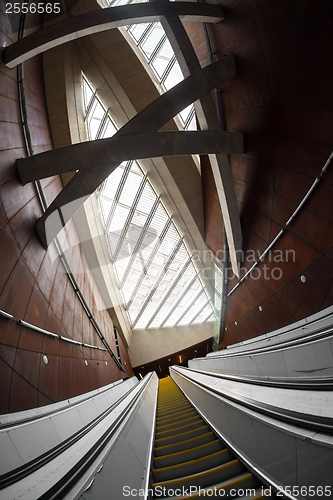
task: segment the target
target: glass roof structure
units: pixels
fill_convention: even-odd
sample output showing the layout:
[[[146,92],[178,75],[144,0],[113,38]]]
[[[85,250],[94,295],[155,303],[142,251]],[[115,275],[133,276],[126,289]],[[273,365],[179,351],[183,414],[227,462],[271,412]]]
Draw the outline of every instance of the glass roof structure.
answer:
[[[163,90],[168,90],[183,80],[183,75],[176,57],[170,43],[160,22],[145,23],[129,25],[125,28],[120,28],[120,30],[125,29],[130,36],[130,39],[143,55],[145,60],[152,70],[155,77],[162,87]],[[195,112],[193,104],[184,109],[179,115],[183,128],[187,130],[197,130]],[[134,3],[139,3],[145,0],[107,0],[110,7]]]
[[[205,322],[214,319],[213,307],[187,248],[183,236],[179,231],[143,169],[137,161],[123,162],[109,177],[100,188],[100,203],[113,264],[132,328],[157,328]],[[117,128],[110,115],[109,111],[99,99],[96,92],[83,75],[83,90],[85,110],[85,119],[90,140],[109,137],[116,133]]]

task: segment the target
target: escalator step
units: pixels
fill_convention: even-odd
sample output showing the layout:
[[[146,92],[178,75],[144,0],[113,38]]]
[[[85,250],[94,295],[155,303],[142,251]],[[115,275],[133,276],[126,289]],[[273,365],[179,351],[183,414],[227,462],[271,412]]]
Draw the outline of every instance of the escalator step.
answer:
[[[156,421],[159,425],[160,424],[168,422],[177,421],[181,418],[185,418],[186,416],[197,415],[197,412],[191,407],[190,407],[185,410],[183,410],[172,415],[157,416]]]
[[[199,498],[227,498],[230,493],[230,498],[234,498],[234,495],[237,491],[242,492],[252,488],[257,496],[261,494],[261,487],[258,492],[258,486],[257,481],[251,473],[245,472],[235,477],[211,486],[203,488],[194,486],[182,489],[181,487],[178,495],[178,491],[176,497],[173,493],[177,490],[173,488],[157,489],[156,492],[157,493],[156,498],[164,498],[165,500],[169,500],[177,498],[177,500],[184,500],[188,499],[195,500]],[[236,497],[236,498],[245,500],[244,496]],[[159,495],[162,492],[164,496]],[[255,495],[252,500],[256,499]],[[225,492],[222,494],[222,489]],[[169,496],[165,496],[166,493]]]
[[[166,467],[162,467],[153,470],[153,477],[155,482],[165,481],[182,477],[191,474],[202,472],[208,469],[219,466],[232,460],[233,456],[227,448],[207,455],[202,450],[202,454],[199,458],[178,464]]]
[[[199,436],[204,433],[208,432],[209,430],[208,426],[203,422],[202,422],[193,429],[177,433],[167,436],[159,438],[155,440],[155,444],[157,447],[177,443],[193,437]]]
[[[162,437],[167,437],[165,436],[171,435],[177,431],[181,432],[184,431],[192,429],[190,428],[194,428],[199,425],[198,424],[202,423],[202,419],[198,416],[198,418],[193,420],[194,419],[190,419],[193,421],[186,423],[188,421],[186,421],[181,425],[164,430],[160,430],[156,431],[156,439],[158,439]]]
[[[257,478],[250,472],[246,468],[214,433],[196,411],[170,377],[160,380],[157,410],[155,442],[152,477],[154,482],[151,486],[155,492],[155,497],[167,500],[175,499],[180,500],[201,498],[207,496],[214,498],[229,497],[238,500],[258,500],[265,498],[264,489]]]
[[[157,487],[164,487],[168,489],[174,488],[193,487],[198,487],[205,488],[210,486],[210,485],[229,480],[240,474],[244,471],[244,466],[236,459],[221,465],[195,474],[191,474],[183,477],[171,480],[153,483],[152,487],[155,489]]]
[[[198,437],[196,437],[179,442],[175,444],[157,447],[155,449],[155,456],[159,456],[174,453],[181,451],[187,450],[189,449],[214,440],[216,436],[210,431]]]
[[[204,454],[208,455],[217,451],[224,449],[222,444],[220,440],[216,439],[212,441],[186,450],[157,457],[155,455],[154,462],[154,468],[162,468],[179,464],[180,463],[189,461],[198,458]]]
[[[172,422],[168,423],[156,424],[156,429],[159,432],[164,430],[178,428],[179,425],[184,425],[185,423],[189,423],[195,421],[202,421],[201,417],[195,412],[189,417],[180,418],[179,420],[175,420]]]

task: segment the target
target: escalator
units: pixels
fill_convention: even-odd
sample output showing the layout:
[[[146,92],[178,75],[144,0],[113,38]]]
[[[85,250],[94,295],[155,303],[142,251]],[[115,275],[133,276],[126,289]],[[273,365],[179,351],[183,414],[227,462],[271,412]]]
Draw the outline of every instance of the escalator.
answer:
[[[153,469],[153,482],[151,486],[155,498],[176,498],[180,500],[187,498],[211,497],[250,500],[257,500],[267,497],[267,489],[223,443],[212,431],[188,401],[170,376],[159,381],[159,390],[158,394]]]

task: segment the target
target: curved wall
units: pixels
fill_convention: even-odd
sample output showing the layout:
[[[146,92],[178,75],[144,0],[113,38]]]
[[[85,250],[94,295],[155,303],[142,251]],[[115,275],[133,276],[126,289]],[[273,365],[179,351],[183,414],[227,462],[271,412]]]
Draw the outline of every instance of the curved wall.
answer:
[[[333,52],[333,21],[328,2],[320,0],[222,0],[226,20],[212,26],[212,35],[217,59],[229,52],[234,52],[237,64],[237,76],[223,85],[222,94],[226,130],[244,132],[245,154],[241,156],[231,156],[230,159],[241,217],[244,256],[241,277],[279,232],[305,195],[325,163],[333,148],[332,74]],[[333,161],[306,203],[263,263],[258,266],[252,277],[243,282],[229,297],[223,346],[276,329],[303,318],[333,304]],[[202,163],[203,189],[205,200],[206,243],[216,253],[222,250],[222,223],[211,173],[204,159]],[[203,65],[209,63],[204,47],[202,34],[191,25],[192,40]],[[230,274],[228,288],[229,292],[238,281]],[[302,274],[307,281],[301,281]]]
[[[16,71],[5,68],[1,56],[0,67],[0,235],[0,309],[13,315],[15,321],[0,318],[0,371],[2,380],[0,390],[0,414],[28,409],[65,399],[99,387],[126,376],[118,369],[108,353],[78,346],[43,335],[19,325],[16,320],[21,319],[66,337],[103,347],[101,342],[63,269],[53,245],[45,252],[35,232],[35,222],[42,212],[34,184],[22,187],[17,177],[15,159],[26,155],[19,110]],[[44,95],[42,59],[37,57],[25,64],[25,83],[28,117],[35,154],[52,147]],[[116,354],[112,322],[107,311],[98,309],[98,292],[81,253],[77,252],[70,256],[71,263],[79,270],[77,278],[89,305],[92,309],[101,328]],[[16,39],[17,34],[13,33],[7,17],[1,12],[0,37],[1,53],[3,57],[3,44],[9,44]],[[60,178],[56,177],[43,182],[48,203],[53,199],[62,187]],[[127,376],[133,375],[125,347],[121,344],[122,358],[128,371]],[[43,364],[42,354],[47,354],[49,364]],[[71,237],[75,243],[75,232],[70,228]],[[89,361],[87,367],[83,360]]]

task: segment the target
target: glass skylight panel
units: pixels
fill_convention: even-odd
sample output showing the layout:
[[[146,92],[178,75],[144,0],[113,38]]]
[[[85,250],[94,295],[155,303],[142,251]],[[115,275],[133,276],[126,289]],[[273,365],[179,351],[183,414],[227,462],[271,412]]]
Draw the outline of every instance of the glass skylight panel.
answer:
[[[116,274],[132,326],[138,328],[172,326],[178,323],[183,324],[190,321],[197,322],[210,314],[211,304],[206,305],[207,298],[182,238],[166,209],[137,161],[128,161],[121,164],[104,183],[100,190],[101,211],[105,222],[111,255]],[[98,98],[96,93],[83,76],[84,100],[86,111],[86,121],[90,138],[113,135],[117,129],[105,106]],[[198,292],[203,299],[198,300]]]
[[[109,199],[104,198],[103,202],[101,204],[103,217],[105,221],[106,220],[111,209],[112,205],[112,201],[108,200]]]
[[[197,311],[201,309],[203,305],[207,302],[207,299],[205,294],[203,290],[200,290],[195,299],[193,303],[192,301],[188,310],[182,318],[178,321],[177,321],[176,325],[185,325],[189,324],[195,315],[196,315]]]
[[[145,39],[141,44],[142,51],[143,51],[145,55],[148,60],[150,59],[157,46],[161,43],[162,37],[165,41],[166,37],[166,36],[162,27],[160,23],[156,23],[149,32]]]
[[[154,71],[159,82],[165,90],[168,90],[181,81],[183,76],[173,50],[160,22],[153,23],[143,23],[126,26],[126,29],[135,44],[143,54],[148,64]],[[138,3],[145,0],[109,0],[108,2],[110,7],[131,3]],[[196,130],[196,121],[192,119],[190,121],[184,116],[185,112],[183,110],[182,122],[186,130],[190,126],[190,130]],[[188,110],[188,115],[194,109],[192,104]]]
[[[183,80],[183,76],[179,65],[177,61],[175,61],[172,67],[172,70],[169,72],[164,81],[164,85],[167,90],[168,90],[179,83]],[[188,111],[188,115],[191,110],[193,106],[191,106],[189,110],[187,107]],[[185,112],[182,113],[182,118],[184,119]]]
[[[142,24],[137,24],[130,26],[128,30],[131,35],[136,42],[140,42],[139,41],[144,33],[150,25],[150,23],[140,23]]]
[[[192,322],[192,324],[202,323],[206,321],[207,321],[207,317],[208,315],[211,316],[211,312],[212,310],[210,304],[208,300],[206,300],[206,303],[204,307],[200,313]]]
[[[105,138],[112,137],[117,131],[111,119],[108,119],[105,126],[104,130],[102,132],[102,137]]]
[[[87,120],[87,124],[89,132],[90,140],[94,140],[96,137],[101,124],[102,119],[105,115],[105,111],[102,106],[97,99],[96,99],[88,115]]]
[[[166,321],[164,326],[174,326],[182,315],[186,309],[193,301],[198,293],[203,288],[198,277],[196,277],[189,282],[192,282],[191,287],[187,286],[183,292],[182,296],[181,296],[176,308],[173,311]],[[195,272],[194,275],[195,276]]]
[[[86,111],[87,109],[89,104],[94,94],[94,92],[93,90],[86,80],[84,78],[83,83],[83,88],[84,104]]]

